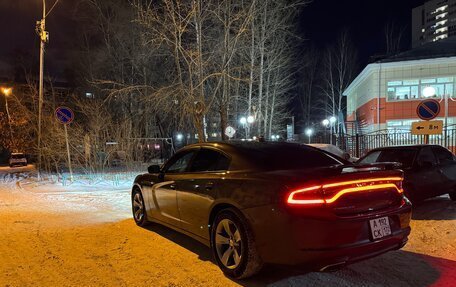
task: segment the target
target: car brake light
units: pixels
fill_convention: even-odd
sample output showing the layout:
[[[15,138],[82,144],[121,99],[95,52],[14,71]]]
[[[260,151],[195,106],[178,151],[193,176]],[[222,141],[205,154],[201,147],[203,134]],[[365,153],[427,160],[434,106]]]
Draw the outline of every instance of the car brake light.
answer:
[[[345,181],[322,185],[318,185],[300,189],[292,191],[288,196],[287,203],[291,205],[310,205],[330,204],[336,201],[345,194],[359,192],[383,189],[395,189],[399,194],[403,194],[402,183],[403,177],[388,177],[386,178],[378,178],[358,180],[349,181]],[[329,197],[324,199],[323,192],[324,190],[342,187]]]
[[[290,193],[287,200],[288,204],[296,205],[313,204],[324,204],[325,202],[323,198],[322,199],[321,190],[322,186],[320,185],[318,186],[314,186],[302,189],[299,189],[294,191]]]

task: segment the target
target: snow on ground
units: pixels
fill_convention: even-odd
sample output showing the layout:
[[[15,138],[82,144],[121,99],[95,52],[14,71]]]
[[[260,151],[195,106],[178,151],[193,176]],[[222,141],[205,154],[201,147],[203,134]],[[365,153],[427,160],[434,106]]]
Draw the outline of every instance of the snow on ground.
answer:
[[[441,197],[429,200],[415,207],[412,222],[413,231],[408,244],[403,250],[388,253],[378,257],[349,266],[340,271],[329,273],[307,273],[296,268],[273,266],[267,266],[259,276],[245,281],[236,282],[226,278],[212,261],[210,250],[192,239],[161,226],[153,225],[148,228],[138,228],[131,219],[130,200],[130,189],[135,173],[76,176],[74,183],[48,176],[44,182],[33,181],[34,167],[28,167],[21,170],[0,170],[0,287],[25,286],[403,286],[455,286],[456,278],[456,204],[447,197]]]

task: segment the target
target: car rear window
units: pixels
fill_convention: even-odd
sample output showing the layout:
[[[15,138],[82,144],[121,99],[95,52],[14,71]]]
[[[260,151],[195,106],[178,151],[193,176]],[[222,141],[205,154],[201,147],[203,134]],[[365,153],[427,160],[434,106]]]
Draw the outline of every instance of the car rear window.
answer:
[[[303,145],[294,144],[280,145],[275,145],[271,144],[258,147],[243,147],[242,150],[246,157],[250,158],[253,162],[257,164],[259,168],[267,170],[292,170],[324,167],[344,164],[343,162],[328,154],[315,148],[307,147]]]
[[[25,157],[23,154],[14,154],[10,156],[12,157],[10,158],[15,159],[21,159]]]
[[[412,148],[395,148],[393,149],[379,150],[371,152],[367,156],[360,160],[359,164],[368,164],[378,162],[397,162],[401,163],[403,168],[408,168],[412,166],[415,157],[418,149]]]

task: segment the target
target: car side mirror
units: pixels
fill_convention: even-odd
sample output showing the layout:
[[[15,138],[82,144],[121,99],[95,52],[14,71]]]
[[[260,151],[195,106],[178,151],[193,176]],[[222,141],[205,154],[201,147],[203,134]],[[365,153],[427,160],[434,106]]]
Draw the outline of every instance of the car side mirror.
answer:
[[[345,159],[345,160],[349,161],[351,157],[349,153],[345,152],[343,154],[343,159]]]
[[[148,167],[148,173],[154,174],[155,173],[160,173],[161,171],[161,169],[159,165],[152,165]]]

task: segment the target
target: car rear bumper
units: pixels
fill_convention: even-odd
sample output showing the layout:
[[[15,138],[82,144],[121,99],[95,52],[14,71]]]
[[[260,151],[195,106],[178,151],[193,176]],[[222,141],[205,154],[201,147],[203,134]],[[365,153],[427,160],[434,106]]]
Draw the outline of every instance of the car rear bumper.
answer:
[[[307,265],[312,269],[323,269],[332,265],[344,265],[379,255],[387,251],[399,249],[405,245],[410,231],[411,206],[407,203],[401,207],[387,212],[379,212],[370,215],[347,218],[336,217],[323,219],[303,217],[297,217],[284,210],[270,206],[252,208],[243,210],[250,222],[255,235],[255,240],[260,254],[263,260],[268,263],[292,265]],[[385,216],[389,218],[392,234],[378,240],[372,239],[369,223],[371,219]]]

